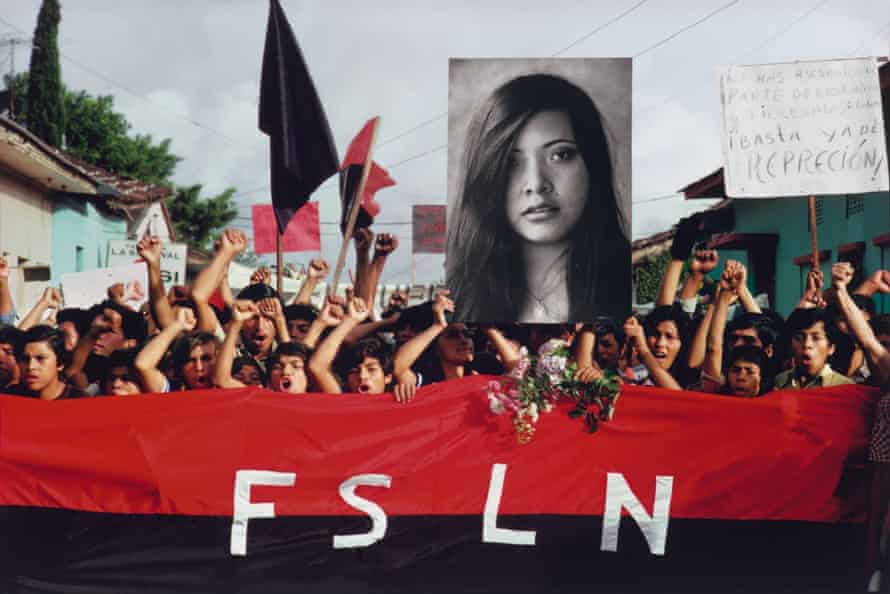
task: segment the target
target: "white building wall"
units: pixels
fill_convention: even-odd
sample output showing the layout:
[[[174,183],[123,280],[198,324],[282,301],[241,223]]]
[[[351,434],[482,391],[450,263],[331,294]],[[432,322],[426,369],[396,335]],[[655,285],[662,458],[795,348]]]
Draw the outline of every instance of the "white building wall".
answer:
[[[17,312],[22,315],[37,301],[48,283],[44,278],[48,278],[52,251],[52,202],[46,194],[5,171],[0,170],[0,253],[5,254],[10,266],[10,288]],[[27,267],[29,274],[24,273]]]

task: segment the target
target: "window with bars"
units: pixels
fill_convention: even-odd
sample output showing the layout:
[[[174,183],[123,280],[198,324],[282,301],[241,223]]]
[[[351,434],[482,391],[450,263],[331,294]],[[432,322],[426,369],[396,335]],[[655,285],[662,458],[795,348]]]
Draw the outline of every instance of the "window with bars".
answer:
[[[846,218],[850,218],[852,216],[864,212],[864,202],[862,197],[856,197],[846,196]]]
[[[816,224],[819,225],[823,224],[824,218],[824,199],[818,197],[815,201],[815,210]]]

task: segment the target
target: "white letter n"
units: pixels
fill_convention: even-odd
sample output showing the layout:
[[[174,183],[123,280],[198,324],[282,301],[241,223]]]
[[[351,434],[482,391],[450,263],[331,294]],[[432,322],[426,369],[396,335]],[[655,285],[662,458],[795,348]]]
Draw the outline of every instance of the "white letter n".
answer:
[[[645,509],[633,492],[622,474],[608,472],[601,544],[601,551],[617,551],[619,530],[622,508],[627,509],[633,519],[640,528],[648,544],[651,553],[661,556],[665,553],[673,480],[673,476],[657,476],[652,517],[648,515]]]

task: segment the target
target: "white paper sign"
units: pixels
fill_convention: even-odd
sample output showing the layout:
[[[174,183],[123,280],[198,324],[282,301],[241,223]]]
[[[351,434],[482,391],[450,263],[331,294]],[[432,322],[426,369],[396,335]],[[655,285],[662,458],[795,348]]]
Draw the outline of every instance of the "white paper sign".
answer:
[[[147,271],[145,264],[130,264],[122,266],[111,267],[61,275],[61,283],[65,307],[88,308],[107,299],[107,291],[110,286],[116,283],[123,283],[126,288],[137,282],[141,284],[142,298],[129,300],[125,303],[136,310],[145,303],[148,294]]]
[[[160,265],[161,271],[161,277],[166,287],[186,284],[187,245],[178,243],[163,243]],[[141,260],[136,249],[137,241],[133,240],[110,240],[106,265],[110,267],[131,264]]]
[[[727,195],[731,197],[767,197],[862,193],[888,190],[888,171],[879,77],[876,60],[864,59],[727,67],[721,70],[720,79],[723,125],[724,179]]]

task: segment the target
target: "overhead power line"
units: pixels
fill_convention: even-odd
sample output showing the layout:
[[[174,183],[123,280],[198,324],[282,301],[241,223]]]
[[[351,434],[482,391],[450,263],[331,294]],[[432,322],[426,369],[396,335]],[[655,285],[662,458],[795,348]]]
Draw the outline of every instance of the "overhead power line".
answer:
[[[731,0],[731,1],[715,10],[698,20],[690,24],[683,27],[667,37],[639,52],[633,55],[634,58],[639,57],[667,43],[683,33],[690,30],[736,4],[740,1],[738,0]]]

